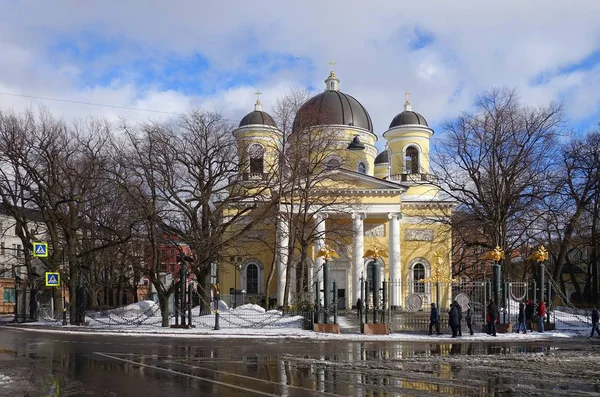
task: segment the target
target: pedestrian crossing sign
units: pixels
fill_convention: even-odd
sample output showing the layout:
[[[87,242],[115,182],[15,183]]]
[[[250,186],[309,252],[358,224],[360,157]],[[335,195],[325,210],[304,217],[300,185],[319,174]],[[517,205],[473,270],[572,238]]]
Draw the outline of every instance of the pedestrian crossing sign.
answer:
[[[44,242],[34,242],[33,245],[33,256],[36,257],[48,257],[48,244]]]
[[[60,273],[56,272],[47,272],[45,273],[46,285],[48,287],[59,287],[60,285]]]

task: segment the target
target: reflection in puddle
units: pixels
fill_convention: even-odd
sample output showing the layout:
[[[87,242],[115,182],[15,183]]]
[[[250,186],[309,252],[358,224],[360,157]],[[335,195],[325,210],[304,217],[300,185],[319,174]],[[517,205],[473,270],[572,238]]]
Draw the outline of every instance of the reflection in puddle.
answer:
[[[444,343],[359,342],[273,341],[264,342],[243,340],[213,341],[191,341],[165,340],[159,343],[102,343],[85,341],[75,343],[67,340],[41,341],[19,339],[9,347],[0,345],[0,369],[6,374],[8,362],[17,367],[32,389],[49,396],[107,395],[142,396],[167,395],[188,396],[243,396],[258,392],[269,395],[294,396],[308,396],[330,393],[343,396],[396,396],[433,394],[463,396],[481,396],[510,393],[516,390],[518,395],[534,391],[549,394],[570,391],[598,392],[598,386],[585,378],[578,381],[566,374],[550,372],[558,365],[547,357],[554,354],[571,354],[575,350],[561,350],[546,341],[526,344]],[[584,356],[580,365],[587,365]],[[590,354],[582,349],[578,354]]]

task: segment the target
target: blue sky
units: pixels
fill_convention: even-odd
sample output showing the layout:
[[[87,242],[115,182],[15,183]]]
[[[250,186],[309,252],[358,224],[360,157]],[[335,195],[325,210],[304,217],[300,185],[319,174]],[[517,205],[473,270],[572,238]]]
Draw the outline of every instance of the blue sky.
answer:
[[[575,0],[567,13],[562,5],[539,0],[492,2],[468,0],[450,4],[446,1],[404,2],[379,2],[377,8],[360,1],[344,1],[288,3],[267,0],[259,3],[233,1],[221,4],[188,0],[170,4],[108,1],[83,6],[71,1],[56,1],[51,4],[29,1],[0,3],[0,92],[106,104],[178,113],[197,107],[218,110],[235,122],[252,109],[257,88],[261,91],[265,111],[294,86],[320,92],[330,68],[327,61],[334,59],[341,90],[355,96],[369,111],[379,136],[402,108],[405,91],[410,91],[413,108],[424,115],[435,129],[444,121],[470,109],[475,97],[485,89],[504,85],[517,88],[526,103],[536,106],[559,100],[564,103],[569,127],[578,132],[597,126],[600,116],[600,1]],[[47,101],[40,101],[52,111],[65,118],[99,115],[114,119],[122,117],[133,119],[161,118],[167,115]],[[34,99],[0,95],[0,107],[18,109],[41,103]]]

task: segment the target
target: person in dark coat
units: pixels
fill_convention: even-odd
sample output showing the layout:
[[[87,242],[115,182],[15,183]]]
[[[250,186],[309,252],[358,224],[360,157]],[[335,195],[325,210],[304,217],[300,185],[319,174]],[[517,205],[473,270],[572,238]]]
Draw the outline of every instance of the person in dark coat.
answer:
[[[452,337],[454,338],[458,336],[459,336],[458,330],[459,324],[459,318],[458,311],[457,307],[453,304],[451,304],[449,314],[449,325],[452,331]]]
[[[592,329],[589,338],[592,338],[594,334],[594,331],[596,331],[600,338],[600,329],[598,325],[600,320],[600,314],[597,308],[594,306],[592,309],[591,317],[592,323]]]
[[[363,301],[359,298],[358,297],[356,306],[357,308],[357,314],[358,318],[361,318],[362,314],[363,307],[362,302]]]
[[[526,303],[525,312],[526,326],[530,331],[531,333],[533,330],[533,318],[535,310],[533,302],[527,299]]]
[[[473,327],[472,308],[470,305],[467,308],[466,319],[466,323],[468,327],[470,334],[470,335],[474,335]]]
[[[496,329],[495,324],[498,317],[498,314],[496,305],[493,300],[490,300],[490,302],[487,309],[489,317],[488,316],[489,321],[488,326],[489,331],[492,336],[496,336]]]
[[[439,314],[435,303],[431,303],[430,321],[429,330],[429,335],[432,335],[432,330],[435,325],[435,327],[437,335],[440,335]]]
[[[519,333],[519,332],[522,326],[523,329],[523,333],[526,334],[527,329],[525,323],[525,306],[523,302],[519,302],[519,309],[517,323],[517,327],[515,331],[515,333]]]
[[[462,336],[462,309],[458,302],[455,299],[454,303],[454,307],[458,308],[457,309],[458,315],[458,335],[461,336]]]

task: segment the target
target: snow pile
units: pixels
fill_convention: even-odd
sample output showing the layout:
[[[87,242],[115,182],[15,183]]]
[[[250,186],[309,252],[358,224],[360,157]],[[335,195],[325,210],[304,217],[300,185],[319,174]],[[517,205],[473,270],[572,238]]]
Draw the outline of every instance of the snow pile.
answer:
[[[265,311],[263,307],[253,304],[245,304],[232,309],[228,307],[223,301],[219,301],[220,328],[238,328],[242,329],[253,328],[302,328],[304,321],[303,316],[288,316],[280,311],[274,310]],[[143,301],[120,308],[99,312],[88,312],[86,319],[92,327],[137,327],[141,326],[160,327],[162,323],[159,305],[152,301]],[[193,324],[199,328],[215,328],[215,311],[201,312],[198,306],[191,309]],[[168,324],[176,325],[175,314],[171,313]],[[187,310],[185,316],[187,320]]]
[[[4,385],[12,383],[12,382],[11,378],[5,375],[1,374],[0,375],[0,385]]]
[[[135,303],[130,304],[126,306],[114,309],[108,310],[103,311],[99,313],[91,313],[93,317],[113,317],[117,318],[118,317],[133,318],[141,316],[151,316],[156,313],[160,313],[160,309],[158,303],[150,300],[146,300]]]
[[[265,313],[265,309],[262,307],[258,305],[254,304],[245,304],[240,306],[239,306],[234,309],[231,310],[236,311],[241,311],[239,312],[246,311],[254,311],[258,313]],[[280,312],[274,311],[278,313]]]

